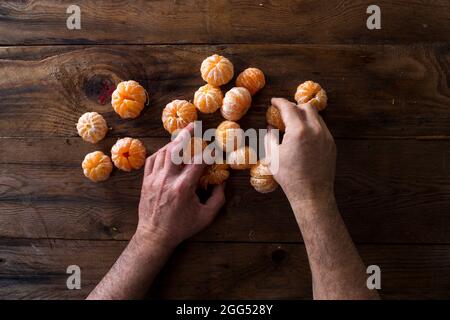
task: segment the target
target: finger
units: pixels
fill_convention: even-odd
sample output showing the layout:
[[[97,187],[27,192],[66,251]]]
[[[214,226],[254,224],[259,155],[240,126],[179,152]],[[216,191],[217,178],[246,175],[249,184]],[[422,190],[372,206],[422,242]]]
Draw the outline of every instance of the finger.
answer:
[[[321,116],[319,115],[318,114],[318,119],[321,126],[324,132],[326,132],[326,135],[329,137],[327,138],[331,138],[331,140],[335,140],[334,139],[325,122]]]
[[[292,129],[301,127],[303,126],[301,112],[297,106],[297,105],[285,99],[281,98],[272,98],[271,101],[272,105],[278,108],[281,114],[282,119],[286,126],[286,131],[292,130]]]
[[[279,164],[279,136],[278,134],[275,134],[274,128],[268,125],[268,132],[265,137],[264,144],[265,142],[265,158],[262,160],[264,164],[269,166],[270,171],[274,173],[278,172]]]
[[[204,171],[207,165],[202,159],[202,155],[201,153],[194,156],[192,164],[188,164],[184,166],[183,172],[182,179],[186,179],[189,181],[192,186],[197,186],[198,182]]]
[[[183,167],[183,160],[180,154],[180,150],[184,147],[183,146],[184,143],[181,143],[177,145],[170,144],[168,145],[164,162],[164,168],[173,173],[175,172],[179,172]]]
[[[308,122],[313,126],[315,126],[320,127],[321,125],[319,119],[320,116],[319,115],[317,110],[312,104],[308,103],[304,104],[301,104],[297,107],[304,111],[304,114],[305,112],[307,122]]]
[[[179,171],[183,166],[183,160],[181,155],[181,151],[185,149],[188,145],[191,139],[191,137],[194,131],[194,123],[189,123],[186,127],[179,131],[176,137],[172,142],[168,144],[165,162],[165,167],[170,171]]]
[[[158,151],[155,160],[153,170],[156,171],[162,170],[164,167],[166,152],[166,146]]]
[[[265,149],[266,159],[270,160],[271,156],[272,155],[276,152],[278,152],[279,144],[279,135],[276,135],[273,127],[268,125],[267,129],[268,129],[267,133],[264,138],[264,145]]]
[[[146,161],[145,165],[144,176],[150,175],[152,173],[156,156],[157,153],[154,153],[154,154],[147,158]]]
[[[208,199],[204,205],[205,211],[205,213],[211,217],[211,219],[214,218],[220,209],[225,203],[225,183],[222,183],[224,184],[214,186],[214,188],[211,195]]]
[[[176,137],[171,143],[172,144],[178,144],[181,142],[189,141],[194,132],[194,123],[189,123],[187,126],[179,131]]]

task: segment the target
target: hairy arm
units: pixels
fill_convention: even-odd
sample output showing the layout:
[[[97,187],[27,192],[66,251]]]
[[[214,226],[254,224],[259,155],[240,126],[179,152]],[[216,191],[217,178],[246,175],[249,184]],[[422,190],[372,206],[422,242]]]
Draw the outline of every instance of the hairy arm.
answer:
[[[174,248],[168,246],[164,240],[156,237],[143,238],[135,234],[121,255],[107,274],[86,299],[91,300],[106,299],[111,300],[138,299],[143,297],[156,276],[164,265]]]
[[[315,299],[371,299],[378,298],[378,293],[367,288],[366,282],[367,276],[365,267],[350,237],[339,212],[334,195],[334,185],[336,150],[333,138],[321,117],[312,105],[296,105],[284,99],[273,98],[271,103],[280,110],[286,129],[282,144],[278,144],[277,136],[269,132],[266,138],[266,149],[272,150],[268,154],[278,153],[279,162],[274,177],[279,183],[288,197],[304,240],[312,275],[313,285],[313,294]]]
[[[374,299],[378,298],[377,292],[367,288],[366,282],[367,276],[365,267],[351,239],[343,222],[335,201],[333,197],[297,202],[293,200],[292,206],[305,243],[312,275],[313,293],[315,299]]]
[[[146,163],[139,207],[139,220],[137,230],[126,248],[108,273],[86,299],[135,299],[142,298],[176,246],[208,226],[213,220],[225,201],[224,190],[224,185],[215,186],[211,196],[206,203],[201,203],[195,192],[200,178],[205,168],[205,164],[186,164],[176,165],[172,162],[171,155],[181,150],[190,139],[194,127],[190,125],[179,134],[175,140],[158,151],[147,159]]]

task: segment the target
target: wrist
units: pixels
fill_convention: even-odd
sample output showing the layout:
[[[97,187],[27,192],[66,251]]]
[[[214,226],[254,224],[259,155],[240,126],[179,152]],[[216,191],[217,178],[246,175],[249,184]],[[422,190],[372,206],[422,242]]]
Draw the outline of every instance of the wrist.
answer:
[[[304,203],[308,203],[321,202],[325,201],[334,200],[334,183],[326,181],[302,181],[297,183],[289,183],[286,185],[282,185],[283,190],[291,204],[296,204],[300,205]]]
[[[336,200],[335,199],[334,194],[329,193],[325,193],[312,198],[288,198],[299,226],[300,226],[306,221],[316,221],[333,214],[338,213]]]
[[[138,228],[130,241],[134,246],[140,254],[145,255],[152,253],[153,254],[167,255],[171,254],[177,245],[175,242],[169,239],[161,233],[156,231],[144,230]]]

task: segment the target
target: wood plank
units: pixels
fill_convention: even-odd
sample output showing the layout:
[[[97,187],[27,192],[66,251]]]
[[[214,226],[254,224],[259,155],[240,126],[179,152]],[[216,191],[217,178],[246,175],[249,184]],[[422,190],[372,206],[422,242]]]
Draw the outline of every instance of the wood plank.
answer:
[[[300,244],[196,243],[186,243],[178,249],[149,292],[149,297],[170,299],[311,299],[311,277],[304,247]],[[108,270],[125,246],[126,242],[111,241],[9,240],[3,238],[0,242],[0,294],[3,298],[16,299],[84,299]],[[377,264],[382,270],[381,294],[384,299],[448,299],[450,282],[450,247],[439,245],[426,246],[418,245],[361,245],[357,247],[366,265]],[[73,263],[81,267],[81,290],[66,290],[66,268]]]
[[[381,8],[382,20],[382,30],[369,31],[366,26],[367,15],[366,10],[373,2],[366,0],[304,0],[300,1],[290,0],[269,1],[231,0],[205,1],[198,0],[176,1],[123,1],[119,2],[87,0],[77,4],[81,7],[81,30],[70,30],[66,29],[66,8],[74,3],[68,0],[62,1],[37,0],[32,2],[22,1],[2,1],[0,5],[0,38],[3,45],[30,44],[53,44],[132,43],[144,44],[155,43],[259,43],[387,43],[450,42],[450,3],[445,0],[434,0],[430,2],[402,0],[398,1],[380,0],[375,3]]]
[[[35,139],[31,138],[1,138],[0,143],[0,165],[0,237],[62,238],[69,239],[129,239],[134,232],[137,221],[137,206],[139,199],[142,171],[127,173],[115,171],[109,181],[99,184],[92,183],[83,176],[80,165],[85,154],[98,149],[108,152],[115,139],[110,137],[97,146],[85,143],[79,138],[64,139],[60,138]],[[337,140],[338,151],[336,190],[338,203],[354,240],[359,243],[450,243],[450,226],[447,209],[450,205],[450,164],[449,159],[450,141],[386,140]],[[247,241],[298,242],[302,241],[290,207],[282,191],[278,190],[269,196],[259,194],[250,186],[247,172],[234,172],[227,186],[227,204],[213,225],[194,239],[204,241]],[[146,138],[143,142],[151,152],[163,145],[168,139]]]
[[[75,124],[82,113],[89,111],[98,111],[104,115],[112,129],[110,136],[167,137],[160,120],[163,107],[174,98],[192,99],[194,91],[204,83],[199,74],[199,66],[204,58],[214,52],[228,56],[239,71],[249,66],[258,66],[265,71],[268,81],[267,87],[255,96],[252,108],[240,122],[243,128],[265,128],[265,111],[272,96],[292,97],[298,84],[304,80],[311,79],[318,81],[328,90],[330,105],[323,115],[335,137],[350,138],[424,136],[450,136],[448,72],[450,57],[450,46],[314,46],[292,45],[233,45],[228,46],[164,46],[30,47],[0,48],[0,94],[2,101],[0,112],[0,136],[15,137],[46,137],[50,136],[69,137],[76,136]],[[99,104],[99,94],[104,83],[116,83],[120,79],[134,79],[142,83],[150,93],[150,107],[136,120],[122,120],[113,112],[109,103]],[[215,127],[223,120],[218,112],[212,115],[200,115],[205,128]]]

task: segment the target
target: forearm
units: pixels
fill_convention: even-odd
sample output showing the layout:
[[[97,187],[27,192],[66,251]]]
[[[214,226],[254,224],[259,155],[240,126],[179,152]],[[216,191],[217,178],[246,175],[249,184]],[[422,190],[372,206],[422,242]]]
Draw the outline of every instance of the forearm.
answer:
[[[110,270],[96,287],[89,295],[87,299],[91,300],[110,299],[118,300],[121,299],[138,299],[143,297],[156,276],[164,265],[174,248],[165,245],[164,242],[160,241],[155,237],[151,239],[142,240],[137,233],[135,234],[119,258]]]
[[[327,196],[321,199],[315,200],[293,201],[293,209],[303,237],[309,260],[312,274],[314,299],[373,299],[378,298],[377,292],[367,288],[366,281],[367,277],[365,267],[350,237],[338,210],[334,196]]]

